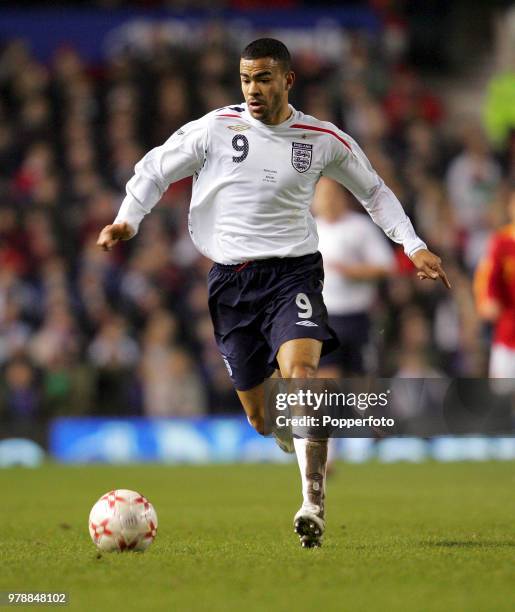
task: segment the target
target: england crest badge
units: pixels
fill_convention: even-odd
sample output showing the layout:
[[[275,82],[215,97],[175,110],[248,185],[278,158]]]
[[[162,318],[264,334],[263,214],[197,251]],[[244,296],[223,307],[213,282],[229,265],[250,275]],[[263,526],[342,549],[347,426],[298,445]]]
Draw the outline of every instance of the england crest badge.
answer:
[[[291,161],[293,168],[300,173],[304,173],[310,168],[312,160],[312,152],[313,146],[312,144],[292,142],[292,156]]]

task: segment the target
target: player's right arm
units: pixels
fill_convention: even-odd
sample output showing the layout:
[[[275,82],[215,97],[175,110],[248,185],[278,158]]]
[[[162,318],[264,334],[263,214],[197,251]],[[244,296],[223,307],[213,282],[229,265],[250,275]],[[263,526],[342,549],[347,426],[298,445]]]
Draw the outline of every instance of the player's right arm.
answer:
[[[138,231],[141,221],[145,215],[149,213],[161,198],[170,184],[200,171],[204,162],[208,146],[207,118],[203,117],[187,124],[171,136],[164,144],[149,151],[135,166],[135,174],[126,185],[126,194],[114,223],[103,228],[97,241],[97,245],[105,250],[111,249],[118,241],[131,239]]]

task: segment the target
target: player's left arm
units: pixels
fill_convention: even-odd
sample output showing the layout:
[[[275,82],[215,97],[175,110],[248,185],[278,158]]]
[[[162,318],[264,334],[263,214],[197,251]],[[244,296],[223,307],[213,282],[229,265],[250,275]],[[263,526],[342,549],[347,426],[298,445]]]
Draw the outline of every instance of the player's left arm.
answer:
[[[427,249],[427,245],[418,237],[411,222],[397,198],[373,169],[369,161],[357,144],[348,135],[341,133],[345,144],[333,138],[329,145],[333,147],[331,161],[324,169],[323,174],[340,182],[352,193],[364,207],[372,219],[386,234],[389,238],[398,244],[402,244],[405,252],[418,270],[417,276],[421,279],[441,280],[447,288],[451,287],[440,258]]]

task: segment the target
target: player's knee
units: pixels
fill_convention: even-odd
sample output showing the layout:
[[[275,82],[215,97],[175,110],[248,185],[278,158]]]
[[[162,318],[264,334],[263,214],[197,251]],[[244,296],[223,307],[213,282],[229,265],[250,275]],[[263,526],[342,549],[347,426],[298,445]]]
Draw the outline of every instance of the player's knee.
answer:
[[[282,374],[284,378],[314,378],[316,375],[317,368],[311,364],[301,363],[295,363],[287,364],[285,370]]]

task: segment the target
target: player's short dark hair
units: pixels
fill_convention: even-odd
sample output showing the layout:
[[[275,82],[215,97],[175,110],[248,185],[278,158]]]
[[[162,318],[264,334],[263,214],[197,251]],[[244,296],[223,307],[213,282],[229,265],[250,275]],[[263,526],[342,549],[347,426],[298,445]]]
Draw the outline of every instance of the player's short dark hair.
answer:
[[[286,71],[291,70],[291,56],[286,46],[281,41],[271,38],[261,38],[252,42],[246,46],[241,55],[241,59],[257,59],[269,57],[281,63]]]

